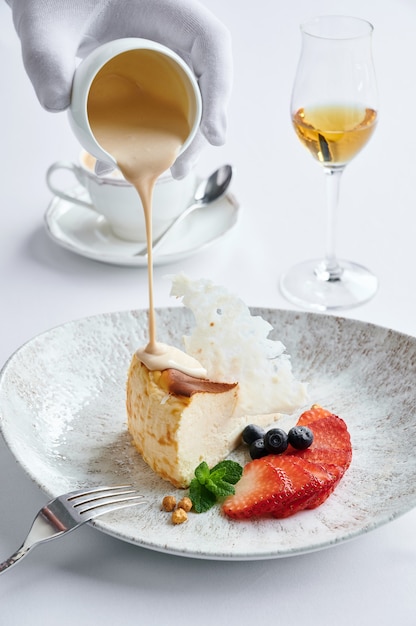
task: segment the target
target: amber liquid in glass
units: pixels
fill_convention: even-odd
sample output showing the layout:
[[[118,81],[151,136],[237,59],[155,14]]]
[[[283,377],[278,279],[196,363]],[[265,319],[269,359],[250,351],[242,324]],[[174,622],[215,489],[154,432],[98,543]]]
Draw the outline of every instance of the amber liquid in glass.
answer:
[[[375,128],[377,117],[376,111],[370,108],[334,105],[322,107],[301,108],[294,114],[292,121],[298,137],[303,144],[319,162],[325,165],[341,166],[347,163],[363,148],[370,138]]]

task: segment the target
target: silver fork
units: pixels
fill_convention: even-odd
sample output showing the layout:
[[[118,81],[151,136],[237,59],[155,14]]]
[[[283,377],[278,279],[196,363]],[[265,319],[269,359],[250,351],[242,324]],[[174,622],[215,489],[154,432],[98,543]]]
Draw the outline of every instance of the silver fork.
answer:
[[[145,503],[144,497],[129,485],[122,485],[113,487],[104,486],[96,488],[88,488],[75,491],[62,495],[52,500],[39,511],[33,522],[27,537],[19,549],[0,565],[0,574],[8,569],[21,560],[34,547],[44,542],[61,536],[77,528],[83,524],[103,514],[120,509]]]

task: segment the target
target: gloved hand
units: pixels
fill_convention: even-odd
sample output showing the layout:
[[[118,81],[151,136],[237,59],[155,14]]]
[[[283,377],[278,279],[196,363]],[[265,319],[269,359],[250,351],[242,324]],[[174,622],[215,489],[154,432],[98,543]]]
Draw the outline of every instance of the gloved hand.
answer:
[[[72,80],[77,56],[81,58],[100,44],[116,39],[127,37],[141,37],[157,41],[173,50],[183,58],[193,70],[199,82],[203,103],[203,111],[200,130],[193,143],[177,160],[172,169],[172,173],[177,179],[185,176],[195,163],[206,141],[213,145],[221,145],[225,142],[226,122],[226,107],[231,88],[232,74],[231,42],[229,32],[219,20],[196,0],[7,0],[13,10],[13,20],[21,41],[24,64],[42,106],[50,111],[63,111],[69,106]]]

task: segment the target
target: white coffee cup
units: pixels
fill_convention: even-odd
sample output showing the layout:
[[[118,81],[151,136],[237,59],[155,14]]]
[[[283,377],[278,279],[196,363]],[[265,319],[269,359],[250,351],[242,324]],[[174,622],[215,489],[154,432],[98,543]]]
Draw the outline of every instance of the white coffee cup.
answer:
[[[137,38],[125,38],[108,42],[94,49],[80,64],[75,72],[72,89],[71,102],[68,112],[70,124],[81,145],[91,154],[99,160],[110,164],[115,165],[115,160],[97,141],[92,131],[88,117],[88,103],[89,91],[96,76],[103,67],[116,56],[133,51],[142,50],[149,51],[162,57],[164,62],[164,72],[169,72],[175,76],[175,80],[180,81],[185,90],[187,98],[187,109],[185,113],[189,123],[190,131],[180,150],[179,155],[188,147],[194,138],[200,125],[202,110],[202,100],[197,80],[188,65],[178,55],[168,48],[153,41]],[[154,77],[160,83],[159,87],[163,93],[163,80],[164,74]]]
[[[46,175],[46,183],[53,194],[71,203],[83,206],[96,211],[106,219],[114,235],[126,241],[145,242],[146,236],[144,213],[139,196],[135,188],[123,178],[122,174],[117,169],[104,176],[97,176],[94,170],[96,159],[86,152],[82,151],[77,164],[70,161],[57,161],[48,168]],[[166,171],[156,182],[153,197],[152,224],[153,236],[157,237],[170,223],[175,217],[191,203],[196,186],[196,175],[192,172],[186,177],[180,180],[175,179]],[[57,173],[68,170],[75,178],[77,183],[83,187],[87,193],[80,193],[76,186],[68,187],[64,183],[64,177]]]

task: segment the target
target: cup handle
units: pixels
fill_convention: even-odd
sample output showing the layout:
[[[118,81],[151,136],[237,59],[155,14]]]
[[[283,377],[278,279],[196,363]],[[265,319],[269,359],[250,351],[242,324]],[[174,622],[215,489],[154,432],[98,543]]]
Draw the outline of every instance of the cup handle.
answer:
[[[53,194],[67,201],[95,210],[94,205],[90,202],[84,200],[71,193],[63,191],[54,185],[52,178],[55,171],[65,169],[69,171],[74,175],[78,182],[80,182],[77,175],[78,168],[74,163],[63,161],[58,161],[49,167],[46,174],[46,180],[48,187]]]

